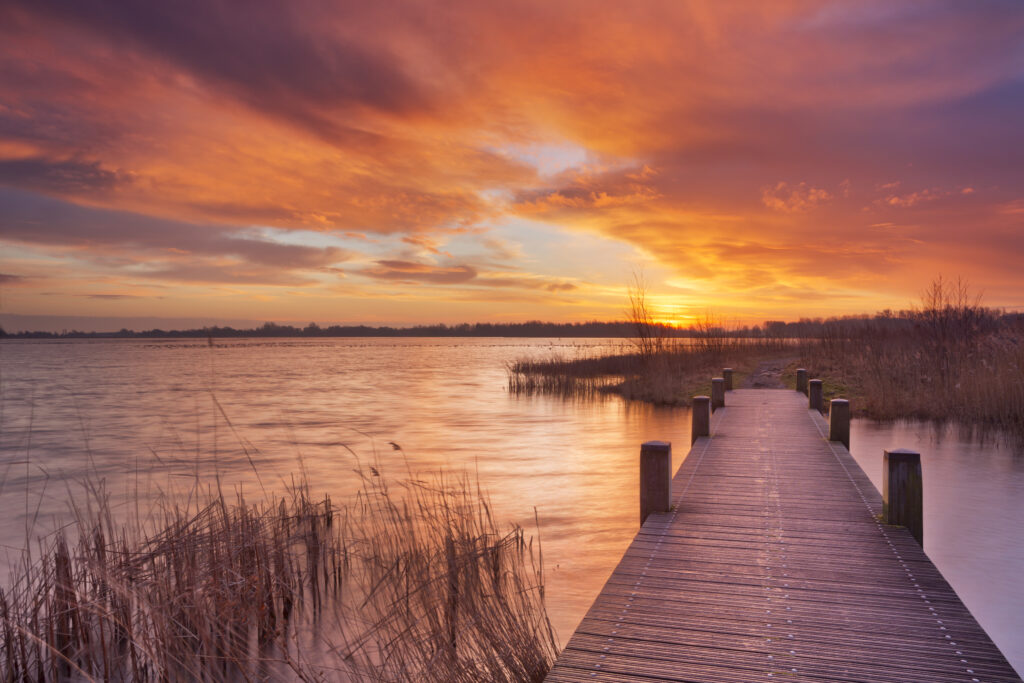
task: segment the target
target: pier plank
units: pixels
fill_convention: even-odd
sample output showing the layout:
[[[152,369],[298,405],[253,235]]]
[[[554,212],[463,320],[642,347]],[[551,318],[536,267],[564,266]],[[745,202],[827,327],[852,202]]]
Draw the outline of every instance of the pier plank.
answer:
[[[713,413],[710,436],[697,438],[672,481],[672,511],[649,516],[545,680],[555,683],[683,681],[706,682],[785,681],[911,683],[1022,681],[907,530],[881,524],[882,498],[842,443],[827,441],[828,425],[799,392],[755,389],[729,391],[727,405]]]

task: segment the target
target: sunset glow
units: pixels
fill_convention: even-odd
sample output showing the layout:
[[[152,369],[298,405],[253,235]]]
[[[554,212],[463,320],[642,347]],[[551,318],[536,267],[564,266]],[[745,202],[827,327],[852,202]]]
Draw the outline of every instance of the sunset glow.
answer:
[[[633,273],[643,271],[657,320],[685,325],[710,313],[737,324],[906,308],[935,275],[962,276],[993,306],[1024,310],[1024,6],[1018,2],[650,2],[375,3],[13,0],[0,7],[0,322],[10,330],[93,316],[97,330],[121,320],[252,321],[389,324],[622,318]]]

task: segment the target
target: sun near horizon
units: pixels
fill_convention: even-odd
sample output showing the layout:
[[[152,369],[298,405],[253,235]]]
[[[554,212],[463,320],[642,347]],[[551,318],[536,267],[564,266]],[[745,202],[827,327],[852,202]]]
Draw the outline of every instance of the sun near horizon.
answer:
[[[1024,154],[1024,7],[1018,3],[868,2],[655,2],[636,7],[613,2],[388,4],[342,3],[139,4],[12,0],[0,10],[0,325],[81,326],[163,320],[227,324],[236,321],[389,325],[540,320],[567,322],[622,319],[633,272],[644,272],[656,321],[684,326],[709,314],[740,325],[907,308],[936,275],[962,276],[992,307],[1024,310]]]

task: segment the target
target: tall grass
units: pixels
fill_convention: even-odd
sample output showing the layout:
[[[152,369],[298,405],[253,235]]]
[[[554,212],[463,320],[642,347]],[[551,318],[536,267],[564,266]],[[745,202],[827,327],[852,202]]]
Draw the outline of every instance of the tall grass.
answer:
[[[628,399],[666,405],[689,405],[695,391],[709,392],[710,378],[718,375],[724,365],[730,365],[741,374],[748,372],[761,360],[767,357],[796,353],[795,347],[782,340],[762,338],[736,338],[727,334],[709,332],[690,339],[663,339],[656,348],[644,347],[633,353],[616,354],[593,358],[569,358],[558,356],[538,360],[523,359],[510,364],[507,369],[509,392],[520,395],[544,394],[576,398],[588,398],[602,395],[615,394]]]
[[[828,321],[819,338],[801,343],[801,363],[814,375],[831,378],[848,388],[859,413],[876,419],[919,418],[942,421],[951,420],[974,426],[1006,429],[1024,437],[1024,331],[1018,318],[1008,317],[980,305],[980,299],[969,296],[963,283],[937,280],[923,297],[921,308],[894,316]]]
[[[213,490],[199,506],[164,505],[155,521],[116,522],[106,496],[98,488],[70,528],[46,541],[38,555],[25,555],[10,586],[0,592],[0,680],[211,681],[290,680],[419,681],[542,681],[558,649],[545,612],[541,559],[519,526],[500,532],[484,495],[469,477],[412,478],[390,487],[372,467],[354,501],[338,507],[328,497],[314,498],[306,484],[293,485],[286,494],[254,503]]]

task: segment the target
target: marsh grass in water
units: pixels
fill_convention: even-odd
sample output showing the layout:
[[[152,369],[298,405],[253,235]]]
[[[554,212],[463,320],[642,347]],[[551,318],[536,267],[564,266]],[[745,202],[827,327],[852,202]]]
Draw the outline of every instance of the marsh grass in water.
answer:
[[[212,490],[202,504],[161,506],[156,516],[116,522],[102,487],[94,487],[69,528],[43,542],[40,554],[26,553],[9,586],[0,592],[0,679],[7,681],[108,680],[133,681],[351,680],[360,681],[541,681],[559,650],[545,612],[541,555],[519,526],[501,532],[478,485],[467,476],[436,475],[427,480],[412,477],[391,486],[371,467],[355,500],[339,507],[327,497],[314,498],[305,482],[296,483],[283,495],[253,503]]]
[[[628,293],[627,319],[632,331],[633,352],[572,359],[557,355],[542,360],[522,359],[507,366],[509,392],[518,395],[541,394],[584,399],[613,394],[628,399],[663,405],[689,405],[696,391],[709,392],[710,377],[719,375],[725,361],[744,374],[769,352],[778,352],[782,343],[777,339],[743,336],[729,332],[721,320],[709,313],[686,329],[656,322],[649,300],[647,283],[642,272],[635,272]]]
[[[618,395],[624,398],[662,405],[690,405],[693,394],[709,392],[711,376],[720,376],[723,366],[732,366],[739,376],[747,375],[762,359],[793,352],[793,346],[782,340],[759,338],[739,338],[715,334],[687,339],[664,339],[656,346],[646,345],[633,352],[593,358],[570,358],[558,356],[538,360],[526,359],[510,364],[507,369],[509,392],[519,395],[545,394],[573,398],[587,398],[605,395]]]

